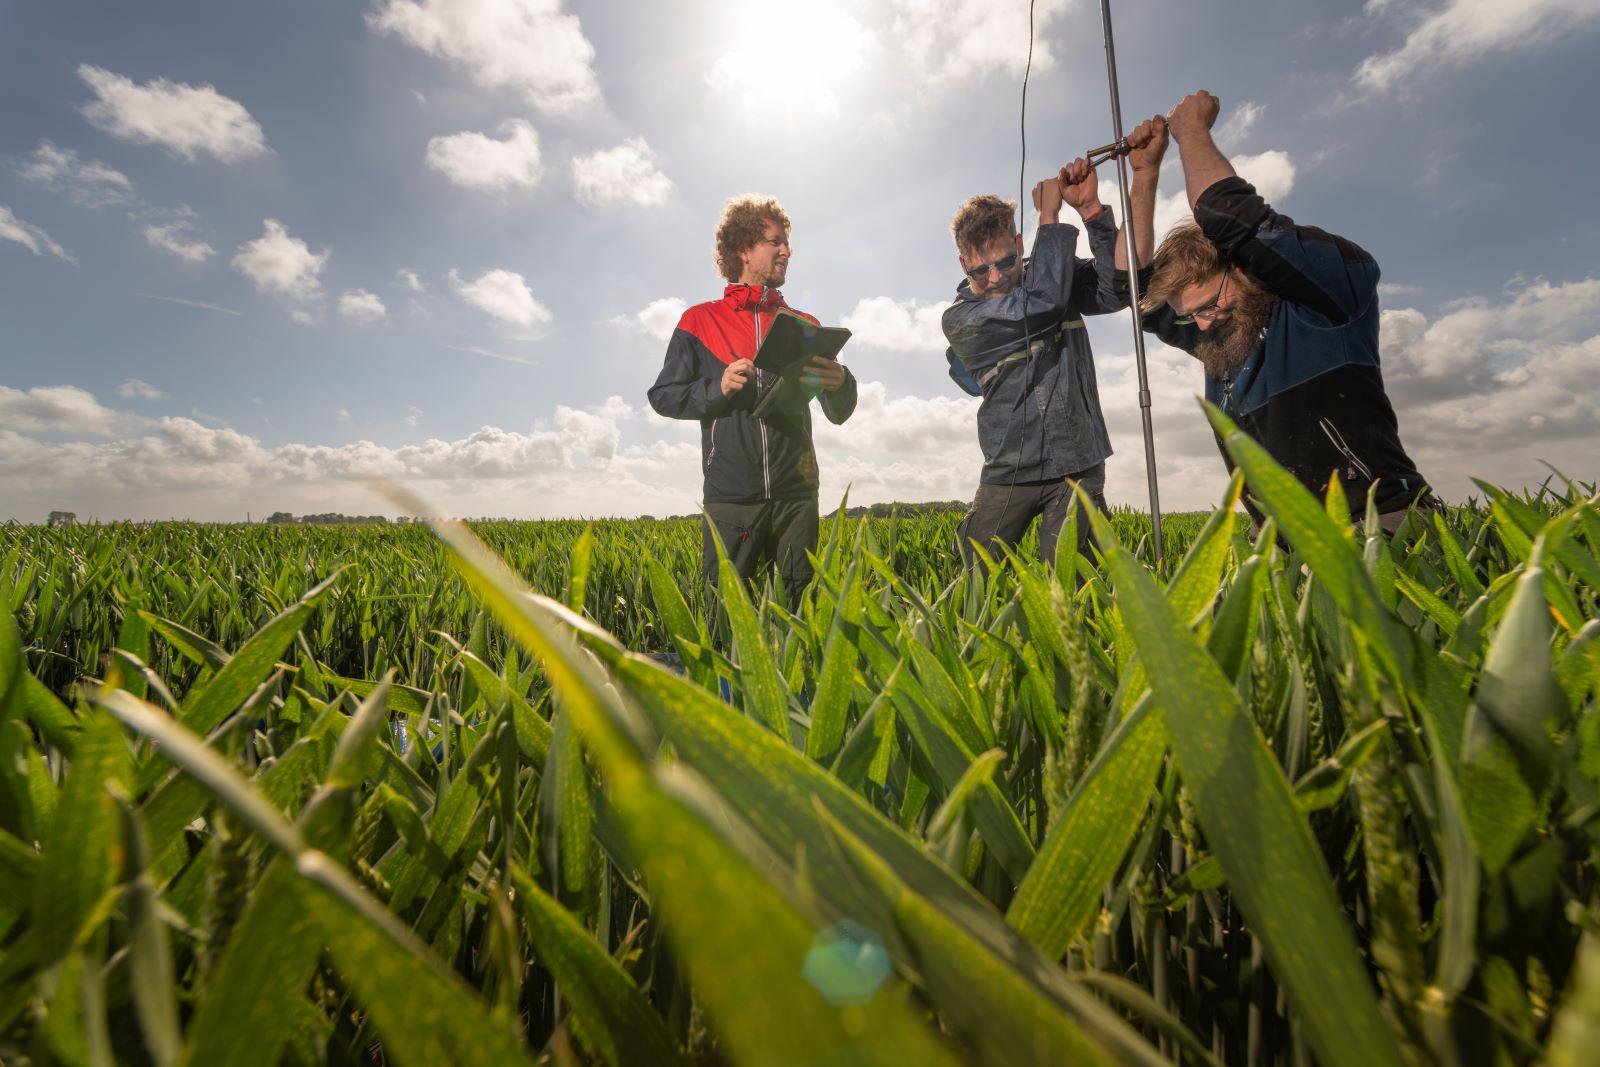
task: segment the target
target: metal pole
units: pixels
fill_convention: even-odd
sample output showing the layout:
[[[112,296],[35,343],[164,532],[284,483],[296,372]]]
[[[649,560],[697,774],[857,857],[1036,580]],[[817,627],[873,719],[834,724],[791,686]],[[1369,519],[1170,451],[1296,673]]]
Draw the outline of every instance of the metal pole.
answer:
[[[1163,555],[1162,522],[1157,481],[1150,394],[1139,303],[1141,298],[1137,264],[1135,233],[1131,212],[1128,170],[1126,152],[1117,156],[1119,191],[1127,250],[1135,353],[1138,382],[1138,399],[1141,415],[1152,526],[1152,540],[1156,565],[1161,566]],[[1118,86],[1109,0],[1101,0],[1101,8],[1114,138],[1119,143],[1124,138]]]

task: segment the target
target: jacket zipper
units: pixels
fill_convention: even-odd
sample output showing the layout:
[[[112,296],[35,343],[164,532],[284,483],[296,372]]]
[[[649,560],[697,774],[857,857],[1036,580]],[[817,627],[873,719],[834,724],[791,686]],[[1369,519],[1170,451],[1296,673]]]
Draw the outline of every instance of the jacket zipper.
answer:
[[[758,420],[761,443],[764,493],[762,499],[771,499],[771,488],[768,449],[768,436],[765,420]],[[760,320],[760,308],[764,300],[765,288],[761,287],[760,294],[754,314],[755,322],[755,347],[758,352],[763,338]],[[760,402],[761,371],[756,368],[756,401]]]
[[[1373,473],[1353,452],[1347,445],[1337,429],[1330,419],[1323,417],[1318,424],[1338,452],[1347,460],[1346,481],[1355,482],[1358,472],[1368,483],[1374,480]]]

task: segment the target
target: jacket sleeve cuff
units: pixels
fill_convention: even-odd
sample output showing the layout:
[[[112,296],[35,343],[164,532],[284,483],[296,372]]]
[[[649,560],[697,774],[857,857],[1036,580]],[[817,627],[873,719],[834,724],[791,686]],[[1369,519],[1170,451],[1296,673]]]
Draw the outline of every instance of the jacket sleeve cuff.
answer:
[[[1079,230],[1078,226],[1065,222],[1039,225],[1035,238],[1030,258],[1035,260],[1050,259],[1065,262],[1071,257],[1076,247]]]
[[[1083,224],[1086,229],[1109,230],[1114,234],[1116,230],[1116,224],[1113,212],[1109,206],[1102,204],[1100,212],[1088,220],[1083,220]]]
[[[721,389],[720,379],[701,379],[696,383],[701,392],[703,408],[708,418],[716,418],[725,413],[731,398],[724,396]]]

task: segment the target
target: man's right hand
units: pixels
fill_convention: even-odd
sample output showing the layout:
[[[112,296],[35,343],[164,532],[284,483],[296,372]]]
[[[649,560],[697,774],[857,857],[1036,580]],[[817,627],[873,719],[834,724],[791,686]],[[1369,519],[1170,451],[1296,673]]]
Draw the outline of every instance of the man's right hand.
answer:
[[[721,391],[724,397],[728,397],[741,389],[754,374],[754,367],[752,361],[747,358],[740,358],[727,365],[723,373],[721,381]]]
[[[1219,98],[1204,90],[1200,90],[1186,96],[1166,117],[1170,134],[1181,143],[1190,135],[1208,133],[1217,119],[1220,109]]]
[[[1037,182],[1032,191],[1032,199],[1041,224],[1052,224],[1058,221],[1063,200],[1063,190],[1058,176]]]

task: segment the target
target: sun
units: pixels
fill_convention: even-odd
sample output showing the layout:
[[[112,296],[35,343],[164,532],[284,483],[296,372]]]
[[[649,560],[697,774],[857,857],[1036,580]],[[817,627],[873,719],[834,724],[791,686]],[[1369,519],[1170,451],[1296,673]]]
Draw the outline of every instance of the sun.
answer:
[[[730,4],[719,21],[727,45],[706,78],[711,86],[752,113],[794,120],[807,117],[826,117],[838,114],[841,96],[851,85],[865,64],[872,37],[862,24],[835,4],[809,0],[771,0],[765,3]]]

